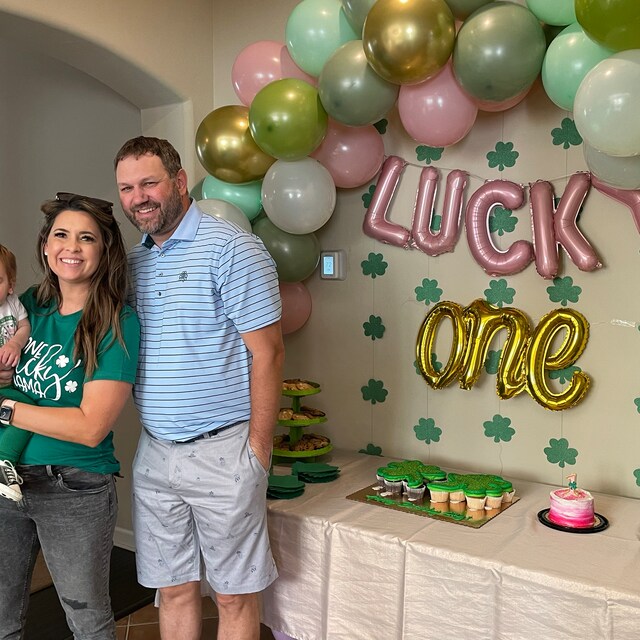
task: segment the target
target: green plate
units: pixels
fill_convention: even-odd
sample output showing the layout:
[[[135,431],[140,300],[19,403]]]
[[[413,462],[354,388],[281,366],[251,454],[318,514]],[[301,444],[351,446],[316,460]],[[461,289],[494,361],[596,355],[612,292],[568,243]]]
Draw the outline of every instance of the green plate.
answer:
[[[286,457],[291,458],[310,458],[320,456],[325,454],[332,450],[332,445],[330,444],[325,447],[318,449],[307,451],[297,451],[283,450],[274,448],[273,451],[274,456]]]
[[[327,421],[326,416],[321,416],[316,418],[300,420],[278,420],[278,424],[285,427],[292,426],[310,426],[310,425],[322,423]]]
[[[268,479],[268,490],[287,491],[295,491],[304,488],[304,484],[296,476],[290,475],[275,475],[271,474]]]
[[[296,462],[292,466],[292,470],[297,472],[301,472],[307,474],[313,474],[333,472],[339,471],[339,467],[323,463]]]

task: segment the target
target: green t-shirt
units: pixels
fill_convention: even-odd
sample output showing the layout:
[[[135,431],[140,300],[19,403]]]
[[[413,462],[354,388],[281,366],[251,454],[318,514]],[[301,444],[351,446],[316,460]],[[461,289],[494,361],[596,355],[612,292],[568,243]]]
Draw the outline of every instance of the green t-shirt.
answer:
[[[74,333],[83,311],[64,316],[58,313],[55,303],[45,308],[37,306],[35,295],[35,289],[31,288],[19,297],[28,312],[31,328],[31,335],[23,351],[13,379],[13,386],[31,399],[34,405],[56,407],[79,407],[82,400],[83,383],[92,380],[114,380],[134,383],[137,365],[140,335],[140,326],[136,313],[128,306],[122,310],[120,318],[126,351],[117,339],[111,345],[112,331],[108,333],[99,346],[96,369],[90,379],[86,377],[82,361],[73,362]],[[98,446],[90,447],[37,434],[31,438],[20,460],[20,464],[37,465],[56,465],[71,466],[99,473],[116,473],[119,469],[119,464],[114,455],[113,432],[110,432]],[[1,393],[11,398],[11,389],[5,389]]]

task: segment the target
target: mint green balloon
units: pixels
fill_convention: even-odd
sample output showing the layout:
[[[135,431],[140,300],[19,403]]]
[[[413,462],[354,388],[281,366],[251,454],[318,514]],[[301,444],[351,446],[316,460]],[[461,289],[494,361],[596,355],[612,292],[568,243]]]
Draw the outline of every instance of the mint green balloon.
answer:
[[[543,63],[541,76],[544,88],[548,96],[557,106],[568,111],[573,111],[575,96],[579,86],[588,72],[600,62],[613,54],[613,52],[589,38],[580,25],[576,22],[566,28],[554,38],[547,50]]]
[[[351,26],[342,8],[340,0],[302,0],[293,10],[287,21],[285,29],[285,40],[288,51],[297,66],[310,75],[318,77],[325,63],[336,49],[347,42],[361,37]]]
[[[232,204],[241,209],[249,220],[253,220],[259,213],[261,209],[261,198],[262,180],[238,184],[225,182],[213,176],[209,175],[203,179],[201,190],[202,199],[207,199],[222,200]]]
[[[272,82],[263,87],[254,97],[249,110],[249,127],[254,140],[265,153],[280,160],[291,161],[302,159],[310,154],[320,145],[326,134],[328,123],[328,116],[319,98],[317,89],[303,80],[288,78]]]
[[[541,21],[547,24],[559,26],[569,25],[577,21],[574,4],[574,0],[526,0],[526,3],[531,12]]]

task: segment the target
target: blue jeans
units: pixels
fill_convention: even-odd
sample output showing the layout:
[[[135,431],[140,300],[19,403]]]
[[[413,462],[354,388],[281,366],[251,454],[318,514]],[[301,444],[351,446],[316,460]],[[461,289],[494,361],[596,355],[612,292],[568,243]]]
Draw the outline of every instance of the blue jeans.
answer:
[[[117,502],[113,476],[87,472],[73,467],[44,465],[40,466],[19,466],[17,470],[25,481],[22,486],[23,500],[17,503],[0,497],[0,640],[19,640],[22,636],[28,603],[31,577],[38,550],[42,550],[70,628],[76,640],[115,640],[116,634],[109,593],[110,558],[117,512]]]

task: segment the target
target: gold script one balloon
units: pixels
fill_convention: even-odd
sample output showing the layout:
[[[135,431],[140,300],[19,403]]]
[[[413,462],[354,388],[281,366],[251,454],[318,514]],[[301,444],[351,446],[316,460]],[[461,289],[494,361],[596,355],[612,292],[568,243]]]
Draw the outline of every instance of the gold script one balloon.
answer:
[[[455,25],[453,15],[444,0],[378,0],[368,13],[363,30],[363,45],[369,65],[384,79],[395,84],[412,84],[424,81],[443,67],[452,52],[455,38]]]
[[[543,316],[533,334],[526,357],[527,379],[527,390],[533,399],[544,407],[556,411],[572,407],[583,399],[590,385],[590,378],[584,372],[574,372],[571,381],[562,392],[556,393],[549,387],[545,374],[546,370],[556,371],[567,368],[575,362],[585,349],[589,334],[589,326],[585,317],[576,310],[568,309],[556,309]],[[554,339],[560,331],[566,331],[561,345],[555,353],[552,352]]]
[[[195,136],[197,157],[208,173],[225,182],[232,183],[241,183],[253,181],[262,178],[270,166],[275,162],[275,158],[270,156],[260,149],[253,139],[249,129],[249,109],[245,106],[228,105],[217,109],[208,114],[199,125]]]

